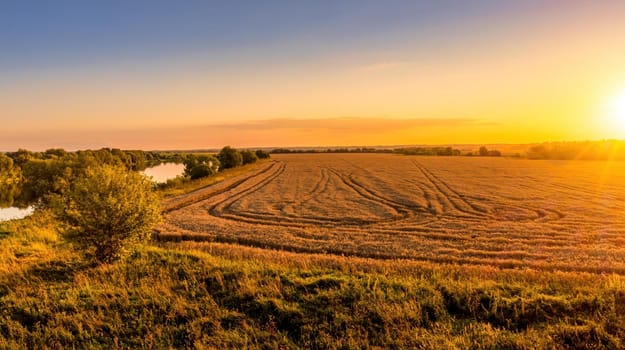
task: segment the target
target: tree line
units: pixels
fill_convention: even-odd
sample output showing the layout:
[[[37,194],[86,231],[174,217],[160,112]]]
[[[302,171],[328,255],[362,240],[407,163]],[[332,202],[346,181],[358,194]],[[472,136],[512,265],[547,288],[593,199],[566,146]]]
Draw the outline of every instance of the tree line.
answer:
[[[65,192],[73,181],[86,175],[88,169],[96,166],[107,165],[123,168],[128,171],[139,171],[163,163],[181,163],[185,165],[184,176],[190,179],[195,179],[215,174],[219,171],[255,162],[259,159],[270,158],[269,152],[261,150],[238,150],[226,145],[217,155],[174,152],[164,152],[133,150],[123,150],[115,148],[104,148],[96,150],[81,150],[70,152],[58,147],[41,152],[35,152],[24,149],[5,153],[0,152],[0,206],[10,206],[18,197],[20,203],[48,203],[50,199]]]
[[[625,141],[617,140],[605,140],[601,141],[565,142],[559,142],[543,143],[529,147],[526,153],[527,158],[532,159],[565,160],[625,160]]]
[[[101,263],[108,263],[128,256],[136,247],[150,238],[153,226],[161,220],[160,201],[154,190],[156,185],[137,171],[164,162],[176,162],[185,164],[185,175],[192,179],[211,175],[222,170],[253,163],[260,159],[269,158],[270,154],[264,151],[239,150],[226,146],[216,156],[204,155],[112,149],[108,148],[71,152],[60,149],[50,149],[43,152],[34,152],[22,149],[14,152],[0,153],[0,205],[12,205],[18,194],[21,202],[36,206],[40,210],[50,211],[63,228],[65,238],[80,247],[85,256]],[[9,194],[11,198],[2,198]]]
[[[487,156],[491,157],[502,156],[501,152],[497,150],[490,150],[483,146],[476,152],[467,152],[463,154],[461,150],[450,147],[440,147],[417,147],[387,148],[373,148],[369,147],[347,148],[310,149],[299,149],[277,148],[270,151],[273,154],[293,154],[316,153],[391,153],[406,155],[433,156]]]
[[[217,155],[203,154],[185,154],[182,162],[184,165],[184,175],[190,179],[196,179],[213,175],[220,171],[248,164],[253,164],[259,159],[266,159],[270,157],[269,153],[263,150],[244,150],[240,151],[229,146],[224,146]]]
[[[523,152],[513,154],[509,156],[520,158],[554,160],[617,160],[621,161],[625,160],[625,140],[603,140],[599,141],[550,142],[531,145]],[[498,157],[503,155],[501,151],[494,149],[488,149],[485,145],[476,150],[466,152],[450,147],[412,147],[390,148],[369,148],[365,147],[349,148],[344,147],[340,148],[316,149],[299,149],[277,148],[269,152],[273,154],[308,153],[393,153],[407,155],[432,156],[467,156]]]
[[[183,155],[137,150],[124,150],[113,148],[104,148],[97,150],[82,150],[70,152],[60,148],[56,148],[40,152],[35,152],[23,149],[12,152],[0,154],[0,185],[16,187],[20,186],[21,201],[26,202],[48,202],[50,197],[55,194],[60,194],[64,192],[72,181],[77,178],[84,177],[89,168],[101,165],[109,165],[119,167],[129,171],[139,171],[163,162],[182,161]]]
[[[338,148],[316,149],[300,149],[278,148],[273,149],[268,153],[275,154],[279,154],[318,153],[392,153],[395,151],[391,149],[385,149],[365,147],[359,147],[357,148]]]

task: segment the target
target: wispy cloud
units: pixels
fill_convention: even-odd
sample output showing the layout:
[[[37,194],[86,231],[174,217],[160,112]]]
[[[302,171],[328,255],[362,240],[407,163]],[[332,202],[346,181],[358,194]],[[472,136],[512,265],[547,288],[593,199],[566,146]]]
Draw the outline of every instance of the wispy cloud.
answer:
[[[370,118],[348,117],[338,117],[336,118],[310,119],[272,119],[219,124],[206,125],[202,128],[215,129],[225,129],[266,131],[284,129],[333,130],[346,130],[358,132],[382,133],[391,131],[421,127],[431,127],[444,126],[449,127],[480,123],[478,119],[464,118],[414,118],[410,119],[392,118]]]

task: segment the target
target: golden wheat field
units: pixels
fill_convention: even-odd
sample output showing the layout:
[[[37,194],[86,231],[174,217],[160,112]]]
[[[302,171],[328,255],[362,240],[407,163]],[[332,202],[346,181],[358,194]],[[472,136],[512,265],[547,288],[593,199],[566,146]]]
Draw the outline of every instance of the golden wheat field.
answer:
[[[299,253],[317,253],[379,259],[399,259],[435,263],[488,266],[504,268],[625,274],[625,164],[617,162],[549,161],[477,157],[416,157],[385,154],[301,154],[297,155],[277,155],[251,172],[194,192],[166,200],[165,205],[165,223],[158,228],[159,238],[166,241],[220,242]]]

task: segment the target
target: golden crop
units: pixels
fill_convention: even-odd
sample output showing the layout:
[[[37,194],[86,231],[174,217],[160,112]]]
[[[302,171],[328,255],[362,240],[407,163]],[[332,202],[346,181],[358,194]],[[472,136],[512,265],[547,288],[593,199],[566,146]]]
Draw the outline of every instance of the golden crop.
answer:
[[[559,271],[625,273],[625,165],[618,162],[552,161],[467,157],[416,157],[381,154],[316,154],[312,155],[279,155],[250,173],[230,179],[208,188],[165,201],[166,223],[159,228],[161,240],[229,243],[301,253],[319,253],[381,259],[400,259],[429,262]]]

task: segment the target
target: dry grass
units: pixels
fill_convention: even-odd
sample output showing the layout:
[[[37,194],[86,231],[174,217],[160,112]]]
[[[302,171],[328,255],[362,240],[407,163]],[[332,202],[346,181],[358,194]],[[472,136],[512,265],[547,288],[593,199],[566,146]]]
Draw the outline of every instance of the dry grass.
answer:
[[[165,201],[166,223],[159,228],[161,240],[220,242],[301,253],[318,253],[380,259],[397,259],[443,264],[488,266],[507,269],[533,269],[541,271],[560,271],[625,274],[625,163],[569,161],[536,161],[500,158],[414,157],[380,154],[317,154],[313,155],[281,155],[245,174],[189,194]]]

